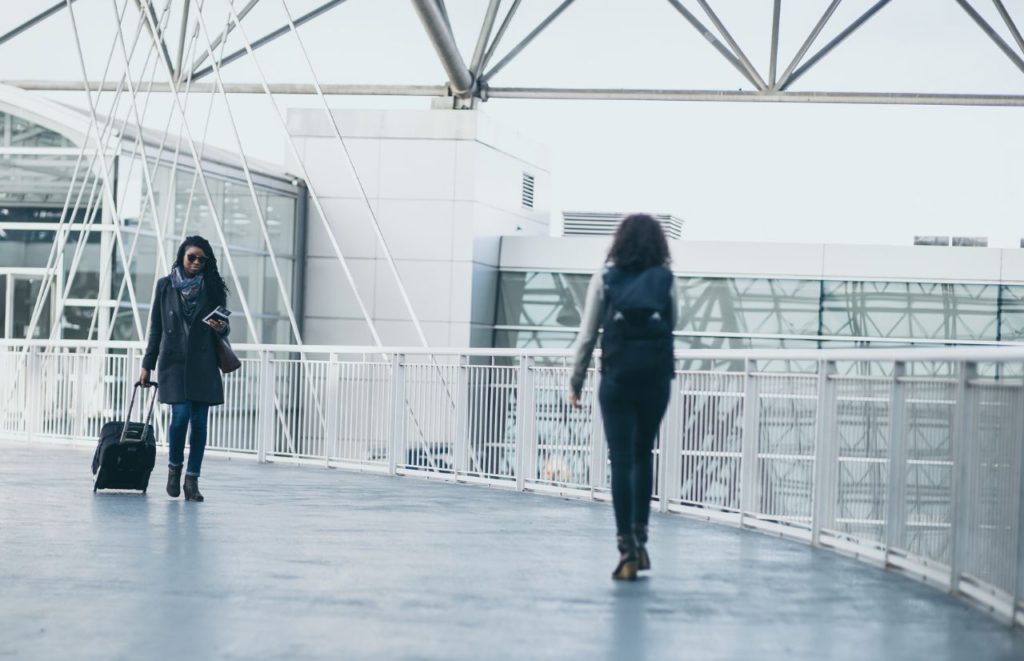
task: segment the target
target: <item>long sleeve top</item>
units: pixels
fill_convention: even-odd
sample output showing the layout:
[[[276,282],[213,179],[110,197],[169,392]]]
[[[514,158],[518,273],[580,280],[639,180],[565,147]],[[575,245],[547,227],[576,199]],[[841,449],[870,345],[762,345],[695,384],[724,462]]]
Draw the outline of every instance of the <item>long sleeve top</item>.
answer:
[[[574,357],[570,385],[571,391],[579,397],[583,383],[598,339],[604,302],[603,270],[595,273],[588,284],[583,315],[579,333],[573,347]],[[677,299],[675,287],[671,287],[670,291],[673,326],[677,308]]]

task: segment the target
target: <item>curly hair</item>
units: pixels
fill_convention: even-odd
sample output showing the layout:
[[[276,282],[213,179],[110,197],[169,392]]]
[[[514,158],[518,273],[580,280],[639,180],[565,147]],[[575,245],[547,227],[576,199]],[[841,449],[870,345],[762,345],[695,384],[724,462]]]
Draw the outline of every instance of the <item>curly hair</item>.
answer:
[[[660,224],[649,214],[631,214],[622,220],[615,233],[613,242],[608,254],[608,261],[618,267],[628,271],[641,271],[654,266],[667,266],[672,263],[667,240]]]
[[[229,291],[224,280],[219,272],[216,258],[211,245],[203,236],[193,235],[185,238],[178,249],[174,265],[184,270],[184,258],[187,249],[192,246],[200,248],[207,255],[207,261],[203,270],[204,282],[208,296],[213,304],[222,306],[226,304]]]

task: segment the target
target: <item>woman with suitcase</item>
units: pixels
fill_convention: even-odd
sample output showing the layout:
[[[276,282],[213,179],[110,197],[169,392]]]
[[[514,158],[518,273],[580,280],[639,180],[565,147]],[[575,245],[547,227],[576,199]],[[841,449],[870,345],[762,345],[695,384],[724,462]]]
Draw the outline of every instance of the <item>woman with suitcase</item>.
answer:
[[[205,499],[197,487],[207,438],[208,409],[224,402],[223,385],[218,367],[216,347],[220,337],[229,335],[229,323],[225,320],[205,319],[213,310],[226,305],[227,287],[218,270],[216,258],[209,242],[201,236],[189,236],[180,244],[171,273],[158,280],[151,309],[147,348],[142,363],[140,382],[148,385],[152,369],[157,369],[160,385],[158,390],[159,400],[171,406],[171,422],[168,430],[169,462],[167,493],[172,497],[180,496],[182,469],[185,467],[184,495],[186,500],[201,502]],[[187,468],[184,459],[184,449],[187,434],[190,448]]]
[[[649,569],[651,565],[646,547],[653,478],[653,445],[670,396],[670,382],[674,374],[673,336],[676,308],[674,278],[669,268],[670,254],[662,228],[650,215],[639,214],[626,217],[617,229],[604,270],[593,275],[588,288],[580,333],[574,348],[575,356],[568,398],[571,405],[579,408],[582,387],[599,331],[603,328],[600,383],[598,393],[612,470],[612,494],[620,559],[612,575],[617,580],[636,580],[637,571]]]

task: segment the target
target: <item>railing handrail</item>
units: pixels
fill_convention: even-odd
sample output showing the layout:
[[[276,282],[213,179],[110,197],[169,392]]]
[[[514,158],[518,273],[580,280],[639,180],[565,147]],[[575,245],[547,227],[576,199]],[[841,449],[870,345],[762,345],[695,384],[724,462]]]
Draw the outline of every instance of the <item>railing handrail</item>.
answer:
[[[811,361],[948,362],[980,362],[989,363],[1024,362],[1024,342],[1014,346],[967,346],[833,349],[696,349],[676,350],[675,357],[681,360],[720,360]],[[570,358],[574,353],[569,349],[446,347],[428,348],[413,346],[319,345],[267,344],[233,343],[235,350],[250,352],[280,352],[314,354],[364,355],[374,354],[440,356]],[[39,339],[0,339],[0,348],[17,347],[145,350],[145,342],[134,341],[61,340]]]

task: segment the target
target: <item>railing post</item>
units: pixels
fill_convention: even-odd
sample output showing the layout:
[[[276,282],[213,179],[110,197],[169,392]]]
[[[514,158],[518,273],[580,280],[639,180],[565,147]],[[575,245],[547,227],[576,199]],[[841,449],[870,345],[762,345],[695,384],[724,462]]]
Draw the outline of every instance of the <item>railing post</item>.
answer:
[[[330,467],[331,456],[338,456],[338,427],[340,384],[340,368],[337,354],[330,353],[327,371],[327,381],[326,395],[327,399],[325,407],[326,412],[325,431],[326,436],[324,445],[325,459],[325,466]]]
[[[465,475],[468,470],[468,459],[469,451],[468,447],[469,427],[469,376],[470,372],[468,356],[462,355],[458,360],[457,384],[455,395],[456,434],[455,441],[455,476]]]
[[[754,513],[757,506],[757,446],[759,434],[759,385],[755,375],[757,364],[755,360],[748,359],[744,360],[744,414],[741,447],[740,521],[743,526],[744,517]]]
[[[517,427],[516,450],[516,489],[524,492],[526,484],[526,474],[533,463],[528,456],[534,446],[533,439],[534,430],[533,383],[533,376],[531,368],[532,358],[523,354],[519,361],[517,385]]]
[[[815,439],[814,483],[812,508],[811,543],[816,546],[820,545],[822,527],[830,524],[832,519],[835,489],[835,469],[837,465],[837,455],[836,438],[832,433],[835,408],[835,386],[832,380],[836,372],[835,362],[829,361],[819,361],[818,366],[817,401]]]
[[[679,413],[682,388],[676,385],[683,376],[677,373],[676,379],[670,382],[671,389],[669,402],[662,428],[665,432],[660,438],[660,455],[658,464],[659,470],[658,480],[659,508],[660,512],[667,512],[670,500],[679,500],[681,492],[681,464],[682,436],[679,421]]]
[[[1014,596],[1011,613],[1011,624],[1018,626],[1024,626],[1024,585],[1024,387],[1021,387],[1021,394],[1018,398],[1017,423],[1015,427],[1017,431],[1017,463],[1018,495],[1017,510],[1015,520],[1017,527],[1017,539],[1016,572],[1014,586]]]
[[[906,375],[906,362],[898,361],[894,365],[889,404],[889,441],[885,531],[886,561],[892,548],[905,549],[907,460],[908,453],[906,427],[906,385],[903,379]]]
[[[268,351],[261,351],[259,355],[259,375],[257,383],[258,392],[257,425],[257,457],[258,463],[266,463],[274,454],[274,424],[275,406],[274,402],[275,382],[274,367]]]
[[[975,445],[971,440],[974,416],[972,391],[969,383],[976,375],[976,363],[961,362],[958,369],[959,374],[956,398],[953,433],[952,516],[950,534],[950,591],[959,592],[960,577],[968,560],[967,556],[969,548],[966,540],[970,534],[971,512],[971,505],[975,491],[973,483],[974,472],[973,467]]]
[[[88,354],[84,350],[78,353],[72,354],[75,358],[74,362],[75,368],[72,389],[73,415],[72,433],[78,438],[85,438],[84,408],[86,395],[86,385],[89,378],[86,373]]]
[[[25,405],[24,409],[26,434],[29,442],[33,441],[38,432],[41,393],[38,392],[41,381],[40,368],[40,355],[37,347],[33,346],[28,348],[26,352],[25,381]]]
[[[406,412],[405,401],[405,370],[403,354],[393,354],[391,368],[391,419],[388,443],[388,473],[396,476],[399,456],[403,446],[404,422]]]
[[[591,454],[590,479],[591,497],[593,498],[596,490],[605,487],[606,448],[603,432],[603,419],[599,402],[599,394],[601,377],[600,362],[600,356],[594,356],[594,363],[593,394],[591,404]]]

